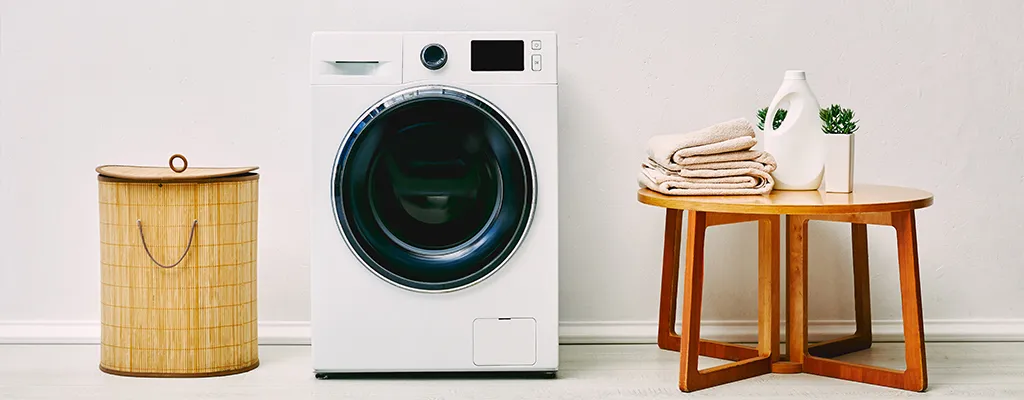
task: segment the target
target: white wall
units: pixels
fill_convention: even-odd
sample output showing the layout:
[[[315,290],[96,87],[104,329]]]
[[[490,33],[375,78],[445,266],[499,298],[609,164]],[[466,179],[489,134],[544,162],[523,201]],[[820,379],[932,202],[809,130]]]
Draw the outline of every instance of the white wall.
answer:
[[[1024,339],[1024,248],[1021,244],[1024,143],[1024,4],[1016,1],[635,1],[313,1],[0,1],[0,328],[81,320],[85,326],[98,320],[98,247],[95,166],[106,163],[162,165],[170,153],[185,153],[193,165],[261,165],[260,317],[262,321],[306,321],[309,317],[306,216],[308,123],[307,51],[310,32],[318,30],[554,30],[559,32],[562,230],[562,315],[568,331],[579,335],[649,335],[657,312],[662,212],[635,202],[635,173],[648,135],[689,130],[737,116],[748,116],[769,102],[786,69],[805,69],[822,104],[837,102],[855,109],[862,120],[857,152],[858,181],[917,186],[935,192],[936,204],[918,215],[925,315],[931,327],[957,322],[971,335],[984,336],[995,322],[1011,336]],[[752,321],[756,313],[754,226],[715,227],[709,237],[705,321]],[[846,321],[852,317],[848,230],[812,224],[811,317]],[[870,230],[874,316],[880,320],[899,319],[895,247],[891,231]]]

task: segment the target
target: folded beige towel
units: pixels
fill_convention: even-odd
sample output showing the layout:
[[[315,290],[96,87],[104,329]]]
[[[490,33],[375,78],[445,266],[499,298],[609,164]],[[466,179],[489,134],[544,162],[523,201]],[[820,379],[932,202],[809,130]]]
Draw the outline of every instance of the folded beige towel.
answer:
[[[773,156],[763,151],[753,150],[743,150],[725,153],[708,155],[701,155],[686,157],[675,160],[669,165],[665,167],[671,170],[676,170],[684,168],[697,169],[715,169],[707,165],[718,165],[719,163],[748,161],[757,163],[762,165],[767,172],[773,172],[777,166],[776,162]]]
[[[676,171],[667,170],[667,171],[677,173],[689,171],[710,170],[727,170],[744,169],[748,168],[761,170],[765,172],[771,172],[775,170],[775,165],[751,161],[730,161],[728,162],[722,162],[699,164],[687,165]]]
[[[738,118],[688,133],[678,134],[658,135],[650,138],[648,144],[648,156],[657,163],[671,170],[678,170],[680,162],[688,157],[720,155],[726,153],[748,150],[756,144],[755,134],[752,125],[744,118]]]
[[[638,179],[639,185],[667,195],[760,195],[770,193],[774,186],[774,180],[768,171],[760,167],[735,165],[738,168],[708,169],[684,169],[677,171],[670,171],[652,160],[643,163]]]
[[[684,176],[687,176],[686,172],[704,170],[736,170],[755,169],[770,173],[776,169],[776,164],[774,159],[769,153],[764,153],[758,158],[762,161],[754,161],[750,160],[740,161],[725,161],[688,164],[677,166],[678,170],[673,171],[663,166],[657,166],[664,169],[666,173],[679,173]],[[652,159],[647,161],[654,163]]]

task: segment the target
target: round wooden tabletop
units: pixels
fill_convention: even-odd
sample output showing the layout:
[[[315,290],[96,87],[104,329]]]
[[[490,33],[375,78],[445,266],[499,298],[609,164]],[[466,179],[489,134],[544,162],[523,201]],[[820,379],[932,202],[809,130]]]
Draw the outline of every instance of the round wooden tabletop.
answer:
[[[911,188],[877,185],[855,185],[852,193],[828,193],[821,191],[790,191],[776,190],[767,195],[747,196],[672,196],[661,194],[645,188],[638,190],[638,200],[642,203],[665,208],[698,211],[749,214],[805,215],[828,214],[844,214],[905,211],[929,207],[933,202],[933,195],[926,191]]]

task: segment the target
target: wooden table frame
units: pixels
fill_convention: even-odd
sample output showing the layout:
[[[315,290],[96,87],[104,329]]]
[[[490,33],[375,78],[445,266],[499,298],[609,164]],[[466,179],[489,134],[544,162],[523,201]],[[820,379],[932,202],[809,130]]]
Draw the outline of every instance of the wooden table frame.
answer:
[[[659,348],[680,351],[680,389],[688,392],[769,373],[780,356],[779,326],[780,322],[779,301],[779,260],[780,218],[776,215],[761,215],[714,213],[691,211],[687,226],[686,266],[684,282],[684,296],[682,318],[682,331],[679,335],[674,332],[679,275],[682,219],[683,210],[667,209],[658,338]],[[704,238],[708,227],[756,220],[759,226],[758,309],[758,347],[751,347],[700,339],[700,319],[703,289],[704,255]],[[703,370],[698,370],[698,355],[730,360],[735,362]]]
[[[791,363],[802,363],[803,372],[819,375],[914,391],[925,391],[927,380],[915,212],[910,210],[901,212],[818,215],[792,215],[787,218],[787,245],[789,257],[787,261],[787,339]],[[807,260],[808,246],[807,227],[810,220],[846,222],[851,223],[854,271],[856,330],[853,335],[808,346],[807,339]],[[867,224],[889,226],[895,228],[897,238],[899,275],[901,292],[905,347],[906,370],[902,371],[838,361],[829,358],[869,348],[872,342],[867,247]]]
[[[808,373],[915,391],[923,391],[927,385],[915,217],[913,210],[841,214],[805,215],[787,215],[787,335],[789,359],[780,354],[779,287],[780,215],[697,211],[688,211],[682,320],[682,333],[674,333],[679,275],[683,209],[666,208],[658,341],[659,348],[680,352],[680,390],[688,392],[769,373]],[[705,234],[708,227],[753,221],[758,221],[758,346],[752,347],[700,339],[700,322],[703,288]],[[856,330],[853,335],[810,345],[807,341],[807,225],[810,220],[851,223],[852,233]],[[833,360],[829,358],[869,348],[872,344],[867,246],[867,224],[893,226],[897,234],[907,370],[900,371]],[[698,354],[734,362],[703,370],[697,369]]]

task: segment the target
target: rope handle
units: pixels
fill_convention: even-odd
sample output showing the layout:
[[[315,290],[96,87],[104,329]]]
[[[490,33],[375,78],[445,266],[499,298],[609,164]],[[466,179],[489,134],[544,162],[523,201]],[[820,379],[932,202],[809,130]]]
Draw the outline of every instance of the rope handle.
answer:
[[[170,265],[165,265],[156,260],[148,248],[144,234],[141,219],[137,219],[137,224],[144,249],[151,260],[157,265],[162,268],[172,268],[178,265],[183,261],[191,247],[197,226],[198,220],[194,220],[186,249],[178,260],[174,263]]]

